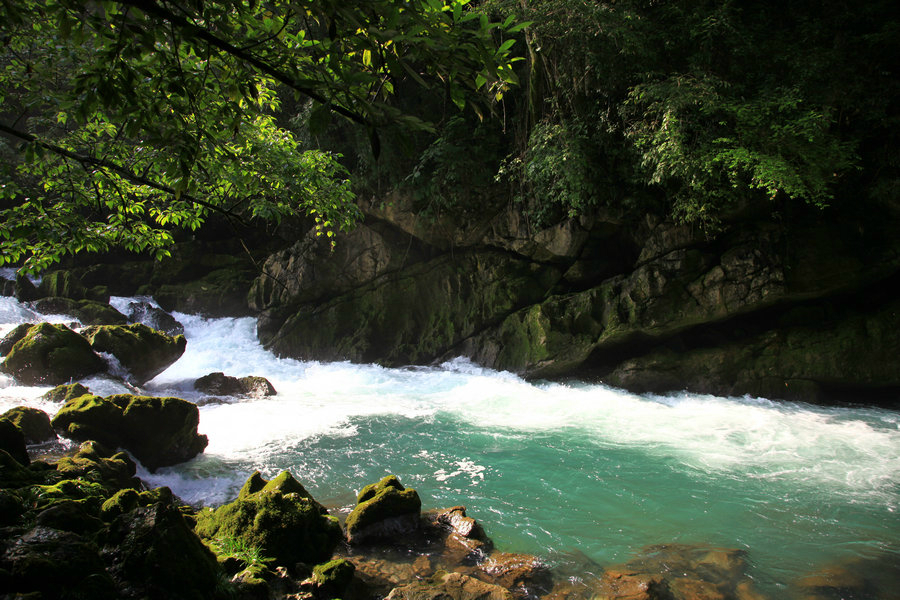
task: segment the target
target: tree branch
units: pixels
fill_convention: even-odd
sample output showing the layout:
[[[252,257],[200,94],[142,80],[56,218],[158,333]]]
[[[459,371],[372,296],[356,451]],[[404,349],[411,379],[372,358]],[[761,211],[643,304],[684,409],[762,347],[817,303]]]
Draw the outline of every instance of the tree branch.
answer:
[[[288,74],[281,71],[240,48],[215,35],[208,30],[192,23],[185,18],[176,14],[152,0],[117,0],[121,4],[133,7],[162,19],[186,31],[216,48],[252,66],[262,73],[270,76],[282,84],[323,104],[329,105],[331,101],[315,90],[301,84]],[[374,124],[363,116],[344,107],[332,104],[331,109],[354,122],[370,127]]]
[[[89,166],[104,169],[120,176],[132,183],[145,186],[176,198],[185,200],[191,203],[221,214],[246,226],[246,221],[239,215],[222,207],[194,197],[188,194],[179,193],[170,187],[133,172],[129,169],[105,159],[100,159],[90,156],[77,153],[48,142],[39,139],[35,136],[0,123],[0,132],[8,137],[37,145],[57,155],[79,163],[83,166]]]

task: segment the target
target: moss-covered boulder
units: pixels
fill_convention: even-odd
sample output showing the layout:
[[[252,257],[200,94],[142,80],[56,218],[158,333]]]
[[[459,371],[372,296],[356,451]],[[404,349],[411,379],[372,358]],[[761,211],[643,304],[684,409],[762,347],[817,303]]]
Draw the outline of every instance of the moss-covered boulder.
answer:
[[[27,466],[30,462],[27,452],[25,438],[22,432],[17,426],[7,419],[0,419],[0,449],[4,450],[18,462],[23,465]]]
[[[134,597],[184,599],[205,599],[214,597],[219,573],[215,557],[194,533],[170,495],[168,500],[164,499],[149,506],[141,506],[125,512],[113,520],[103,540],[102,556],[113,565],[108,569],[119,584],[140,592]]]
[[[141,301],[137,302],[130,302],[127,307],[127,317],[131,323],[142,323],[158,331],[164,332],[169,335],[175,336],[184,334],[184,326],[171,315],[160,308],[154,306],[148,302]]]
[[[133,488],[140,488],[140,481],[135,477],[136,471],[136,465],[126,452],[115,452],[96,441],[92,440],[83,443],[74,455],[63,457],[56,463],[56,470],[62,476],[68,478],[83,478],[93,481],[101,481],[108,489]]]
[[[52,424],[62,435],[78,440],[94,439],[112,447],[122,447],[131,452],[144,466],[153,471],[161,467],[187,461],[203,451],[208,442],[206,436],[198,434],[199,412],[196,405],[181,399],[172,397],[150,397],[121,394],[103,398],[93,395],[86,395],[71,399],[64,405],[53,419]]]
[[[328,598],[341,598],[353,580],[356,568],[354,564],[344,558],[339,558],[317,565],[313,569],[311,580],[315,587],[317,596]]]
[[[59,403],[64,403],[72,399],[85,395],[90,394],[90,389],[79,383],[58,385],[43,395],[42,399],[48,402]]]
[[[94,351],[112,354],[130,373],[135,383],[140,384],[148,381],[166,369],[182,355],[186,347],[186,340],[183,335],[173,336],[154,330],[140,323],[122,326],[96,326],[87,328],[81,333],[89,342]]]
[[[345,525],[348,542],[355,543],[376,539],[386,539],[407,533],[418,527],[421,508],[421,501],[415,489],[405,488],[394,475],[388,475],[378,482],[364,487],[359,493],[356,506],[347,518]]]
[[[56,439],[56,434],[51,425],[49,416],[43,411],[34,407],[19,406],[11,409],[0,415],[0,420],[6,420],[12,423],[22,432],[26,444],[38,444]]]
[[[292,565],[296,563],[317,564],[329,559],[341,537],[341,529],[337,519],[327,514],[319,503],[311,498],[293,477],[281,475],[257,489],[255,485],[247,486],[235,501],[213,510],[207,509],[198,513],[196,531],[203,538],[210,540],[232,540],[256,549],[264,556],[274,558],[280,565]],[[253,479],[258,482],[263,480],[257,474]]]
[[[78,300],[62,297],[47,297],[34,302],[34,309],[41,314],[59,314],[75,316],[83,325],[123,325],[127,323],[127,317],[108,304],[86,299]]]
[[[266,378],[259,376],[247,376],[239,378],[226,375],[221,372],[214,372],[197,379],[194,383],[194,388],[200,392],[214,396],[240,396],[259,397],[275,395],[277,393],[273,385]]]
[[[62,324],[39,323],[30,327],[26,335],[20,339],[13,345],[0,368],[26,385],[51,384],[59,384],[106,370],[106,364],[92,349],[87,340]]]

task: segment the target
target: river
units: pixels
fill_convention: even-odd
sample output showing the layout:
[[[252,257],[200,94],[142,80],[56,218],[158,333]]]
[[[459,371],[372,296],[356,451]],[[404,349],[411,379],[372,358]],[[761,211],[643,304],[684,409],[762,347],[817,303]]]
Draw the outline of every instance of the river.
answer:
[[[270,477],[288,468],[319,501],[339,511],[348,511],[359,488],[392,472],[420,493],[426,509],[464,504],[502,550],[536,554],[562,567],[588,558],[604,566],[624,561],[644,546],[668,542],[746,549],[752,576],[759,588],[777,597],[795,579],[830,563],[859,559],[900,563],[900,413],[867,406],[820,406],[747,397],[729,398],[689,394],[637,395],[590,382],[527,382],[513,374],[483,369],[462,358],[438,366],[389,369],[374,365],[308,362],[277,358],[257,343],[253,318],[216,319],[173,313],[184,326],[188,343],[184,356],[143,388],[146,393],[200,400],[192,380],[216,370],[234,376],[263,375],[275,385],[277,396],[206,404],[200,407],[200,430],[211,440],[204,454],[187,463],[140,476],[152,486],[166,485],[189,503],[213,505],[230,500],[252,470]],[[58,407],[39,400],[48,387],[19,387],[8,377],[0,375],[0,412],[23,402],[53,414]],[[39,317],[11,298],[0,298],[0,335],[22,321],[73,321],[67,316]],[[126,391],[120,383],[96,377],[85,382],[96,394]],[[115,297],[112,304],[122,306],[129,300]]]

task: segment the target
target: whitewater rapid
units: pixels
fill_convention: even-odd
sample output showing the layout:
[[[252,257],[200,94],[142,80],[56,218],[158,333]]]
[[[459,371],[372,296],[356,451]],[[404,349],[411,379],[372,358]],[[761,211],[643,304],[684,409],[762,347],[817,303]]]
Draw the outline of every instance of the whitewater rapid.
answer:
[[[461,358],[437,366],[388,369],[373,364],[303,362],[274,356],[257,343],[253,318],[213,319],[173,312],[186,329],[187,349],[178,361],[144,387],[147,394],[177,396],[203,403],[192,381],[215,370],[234,376],[266,376],[279,393],[269,398],[227,400],[200,406],[200,431],[210,438],[205,453],[189,463],[141,475],[150,485],[167,485],[188,502],[213,505],[230,500],[252,470],[270,476],[289,468],[317,498],[341,512],[349,508],[359,487],[391,472],[419,490],[428,508],[465,503],[503,549],[551,555],[576,551],[601,562],[623,560],[642,545],[677,542],[746,548],[761,580],[788,580],[829,561],[852,557],[887,556],[900,559],[900,413],[873,407],[825,407],[748,397],[728,398],[691,394],[639,395],[587,382],[527,382],[513,374],[488,370]],[[20,402],[39,407],[51,414],[58,408],[39,399],[48,388],[26,388],[0,376],[0,412]],[[20,322],[44,319],[13,300],[0,297],[0,334]],[[118,382],[95,378],[85,383],[97,394],[125,391]],[[113,298],[112,305],[122,308],[132,299]],[[54,316],[54,320],[71,323],[72,317]]]

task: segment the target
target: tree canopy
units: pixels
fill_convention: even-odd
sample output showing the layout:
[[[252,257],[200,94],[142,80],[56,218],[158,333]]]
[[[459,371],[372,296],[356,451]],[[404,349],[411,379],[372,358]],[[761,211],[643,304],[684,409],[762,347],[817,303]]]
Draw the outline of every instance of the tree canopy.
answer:
[[[234,220],[277,220],[297,212],[314,218],[323,236],[351,225],[358,216],[347,173],[334,154],[303,146],[276,118],[285,93],[313,103],[308,124],[311,131],[322,130],[335,114],[366,128],[377,153],[379,125],[390,122],[428,129],[426,120],[400,112],[389,102],[399,80],[411,80],[423,88],[439,88],[461,109],[469,106],[481,114],[516,81],[512,66],[513,35],[524,27],[510,18],[495,23],[465,0],[371,0],[349,3],[338,0],[251,1],[235,0],[130,0],[85,2],[77,0],[2,0],[0,55],[0,264],[20,264],[28,271],[39,271],[69,253],[123,248],[166,256],[174,228],[197,229],[211,213],[221,213]]]

